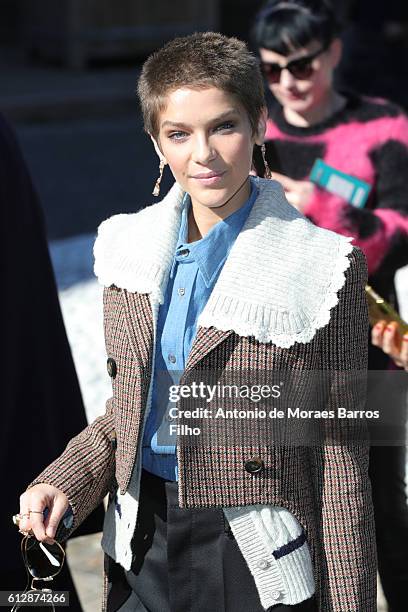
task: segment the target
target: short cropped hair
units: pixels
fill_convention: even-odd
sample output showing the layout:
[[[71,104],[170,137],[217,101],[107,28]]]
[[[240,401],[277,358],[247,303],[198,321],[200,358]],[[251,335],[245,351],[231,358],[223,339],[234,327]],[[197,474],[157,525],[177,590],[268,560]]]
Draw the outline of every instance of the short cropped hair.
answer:
[[[172,91],[184,87],[195,89],[204,89],[210,87],[215,87],[234,96],[242,105],[247,113],[253,134],[256,133],[262,109],[265,105],[263,82],[257,58],[248,49],[243,41],[212,32],[204,32],[174,39],[149,57],[144,64],[138,83],[138,90],[145,130],[157,139],[159,132],[159,114],[166,108],[166,98]]]
[[[254,47],[268,49],[282,55],[288,55],[296,49],[304,47],[313,41],[317,41],[326,48],[341,31],[341,25],[329,0],[269,0],[256,16],[251,33],[251,41]]]

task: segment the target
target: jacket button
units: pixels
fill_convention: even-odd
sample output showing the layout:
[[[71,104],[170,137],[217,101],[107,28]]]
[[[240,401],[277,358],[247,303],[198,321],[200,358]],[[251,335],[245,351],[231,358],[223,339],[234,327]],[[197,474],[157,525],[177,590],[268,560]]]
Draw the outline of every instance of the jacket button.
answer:
[[[249,473],[254,474],[259,473],[264,467],[264,463],[262,459],[258,457],[255,457],[245,461],[244,466],[245,470]]]
[[[117,440],[116,433],[114,433],[113,436],[110,441],[111,441],[111,446],[113,450],[117,450]]]
[[[111,378],[115,378],[117,373],[117,366],[115,360],[111,358],[108,358],[107,361],[107,371],[108,373]]]

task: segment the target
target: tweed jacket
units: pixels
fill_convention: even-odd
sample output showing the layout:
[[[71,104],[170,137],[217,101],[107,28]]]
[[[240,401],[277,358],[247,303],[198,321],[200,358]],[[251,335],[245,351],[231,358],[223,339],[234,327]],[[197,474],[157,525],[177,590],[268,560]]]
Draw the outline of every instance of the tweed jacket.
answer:
[[[230,253],[207,304],[199,318],[197,334],[183,374],[199,377],[200,371],[299,370],[353,371],[366,369],[368,321],[364,287],[367,275],[364,255],[345,238],[316,227],[287,203],[279,183],[258,179],[259,194],[248,219]],[[180,438],[177,449],[179,468],[179,502],[181,507],[232,507],[262,504],[286,507],[302,524],[310,547],[320,612],[373,612],[376,608],[376,564],[374,524],[368,473],[368,444],[274,445],[254,437],[249,445],[192,446]],[[104,319],[107,355],[116,363],[112,398],[107,401],[106,413],[71,441],[64,453],[31,483],[48,482],[65,492],[73,509],[75,529],[108,492],[124,494],[128,489],[141,440],[151,384],[155,324],[177,238],[183,192],[176,184],[164,200],[133,215],[119,215],[101,224],[95,248],[96,261],[95,270],[104,287]],[[327,409],[364,407],[360,389],[333,384],[327,399]],[[263,469],[253,474],[244,469],[246,460],[261,457]],[[257,262],[262,248],[262,266]]]

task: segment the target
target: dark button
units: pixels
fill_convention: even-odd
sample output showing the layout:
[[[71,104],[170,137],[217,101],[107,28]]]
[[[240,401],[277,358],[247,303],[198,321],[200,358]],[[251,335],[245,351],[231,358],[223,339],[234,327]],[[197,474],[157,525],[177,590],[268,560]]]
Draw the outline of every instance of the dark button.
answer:
[[[117,441],[116,434],[114,434],[114,435],[111,439],[111,445],[114,451],[115,450],[117,449]]]
[[[190,254],[190,250],[188,249],[181,249],[178,253],[178,255],[182,257],[186,257]]]
[[[263,470],[264,466],[264,463],[262,459],[258,457],[255,457],[245,461],[244,466],[245,470],[249,473],[254,474],[258,473]]]
[[[117,366],[115,360],[111,358],[108,358],[107,361],[107,371],[109,375],[111,378],[115,378],[117,374]]]
[[[185,294],[185,288],[181,288],[181,286],[178,290],[178,295],[180,296],[184,296]]]

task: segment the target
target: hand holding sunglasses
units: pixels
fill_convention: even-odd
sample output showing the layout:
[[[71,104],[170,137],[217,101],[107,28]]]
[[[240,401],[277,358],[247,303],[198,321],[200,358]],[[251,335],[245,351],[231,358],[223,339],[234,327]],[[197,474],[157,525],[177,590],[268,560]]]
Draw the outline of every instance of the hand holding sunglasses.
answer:
[[[30,601],[36,601],[36,597],[41,596],[41,607],[51,612],[55,610],[54,604],[53,593],[50,588],[38,588],[37,582],[51,582],[59,573],[63,566],[65,558],[65,550],[56,540],[52,544],[37,541],[31,534],[26,534],[21,541],[21,548],[22,556],[27,573],[28,581],[24,593],[25,597],[21,601],[13,606],[11,612],[28,607]],[[39,608],[37,603],[35,608]]]
[[[316,70],[313,65],[313,61],[320,55],[327,50],[328,45],[326,45],[313,53],[290,61],[284,66],[274,62],[267,62],[260,59],[260,67],[263,74],[267,81],[272,84],[280,82],[281,74],[284,69],[288,70],[296,80],[306,80],[310,78]]]
[[[40,483],[30,488],[21,496],[20,501],[19,528],[24,534],[31,533],[40,541],[51,541],[55,536],[58,525],[69,507],[69,502],[67,497],[64,492],[53,486],[46,483]]]
[[[27,532],[21,529],[21,524],[24,519],[29,519],[33,513],[36,518],[37,522],[42,525],[43,530],[49,516],[48,507],[43,512],[30,510],[26,515],[19,514],[13,515],[13,522],[24,536],[21,542],[21,551],[28,578],[27,584],[20,601],[13,606],[12,612],[24,607],[29,607],[31,601],[36,601],[35,608],[40,606],[48,611],[55,609],[54,604],[58,601],[60,605],[68,606],[69,595],[65,592],[53,592],[48,585],[41,587],[41,582],[51,582],[60,572],[64,564],[65,556],[65,549],[60,543],[50,538],[42,541],[37,540],[32,529]],[[66,529],[70,529],[73,521],[72,512],[70,506],[62,518],[62,523]],[[38,523],[35,530],[38,531]]]

